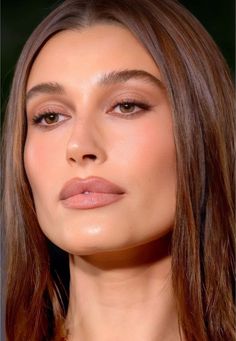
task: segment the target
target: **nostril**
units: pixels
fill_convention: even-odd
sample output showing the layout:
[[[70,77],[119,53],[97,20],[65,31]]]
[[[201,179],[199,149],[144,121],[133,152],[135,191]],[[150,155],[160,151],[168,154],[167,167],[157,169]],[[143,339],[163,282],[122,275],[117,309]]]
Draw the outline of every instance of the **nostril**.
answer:
[[[86,154],[83,156],[83,160],[84,159],[96,160],[97,158],[97,156],[93,154]]]

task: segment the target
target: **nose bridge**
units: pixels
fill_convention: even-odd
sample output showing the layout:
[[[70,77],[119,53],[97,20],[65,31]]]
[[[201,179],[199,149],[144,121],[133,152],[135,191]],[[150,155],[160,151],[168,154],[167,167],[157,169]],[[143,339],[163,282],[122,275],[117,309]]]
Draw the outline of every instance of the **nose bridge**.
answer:
[[[75,119],[75,120],[71,133],[70,139],[73,140],[78,141],[82,140],[86,141],[86,139],[88,143],[91,143],[95,142],[96,136],[98,133],[98,128],[97,124],[94,119],[93,119],[87,115],[82,116],[82,114],[79,118]]]
[[[101,134],[97,123],[95,119],[86,115],[76,120],[75,121],[68,140],[67,147],[67,158],[70,162],[75,163],[83,163],[89,161],[103,162],[105,159],[105,148]]]

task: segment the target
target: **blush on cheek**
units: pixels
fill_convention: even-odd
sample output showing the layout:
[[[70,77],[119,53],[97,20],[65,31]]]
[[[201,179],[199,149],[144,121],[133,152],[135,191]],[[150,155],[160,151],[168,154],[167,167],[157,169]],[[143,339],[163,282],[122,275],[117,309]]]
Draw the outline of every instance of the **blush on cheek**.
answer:
[[[158,172],[161,168],[167,168],[175,169],[175,158],[176,152],[173,135],[171,116],[169,111],[166,107],[166,112],[163,112],[153,120],[143,120],[141,125],[135,129],[134,133],[130,132],[128,141],[126,140],[127,145],[124,144],[124,151],[123,155],[129,159],[132,157],[134,163],[138,163],[138,169],[145,168],[152,170],[153,169]],[[132,151],[133,156],[131,155],[127,155],[127,151]]]
[[[39,134],[32,131],[27,138],[24,151],[24,160],[26,169],[28,169],[30,173],[35,173],[36,176],[39,173],[44,173],[45,175],[45,171],[49,171],[54,168],[53,165],[55,161],[59,162],[57,159],[62,157],[62,146],[63,136],[60,140],[55,138],[55,136],[43,136],[43,134]]]
[[[36,143],[32,140],[30,143],[26,142],[24,153],[24,164],[27,176],[34,193],[34,189],[47,182],[47,178],[51,178],[53,169],[52,164],[53,166],[53,155],[55,155],[51,149],[51,147],[45,145],[41,142]]]

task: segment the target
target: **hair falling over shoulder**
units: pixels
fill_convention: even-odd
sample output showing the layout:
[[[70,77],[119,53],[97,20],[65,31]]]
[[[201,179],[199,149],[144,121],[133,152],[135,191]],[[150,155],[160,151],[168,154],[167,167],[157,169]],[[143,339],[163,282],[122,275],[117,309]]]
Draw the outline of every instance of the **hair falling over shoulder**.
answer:
[[[70,29],[82,29],[97,22],[114,22],[126,26],[147,49],[159,68],[165,82],[172,110],[177,159],[177,199],[176,216],[172,242],[172,278],[182,337],[189,341],[223,341],[235,339],[235,307],[234,302],[235,286],[235,229],[235,176],[234,172],[235,148],[234,134],[235,128],[234,103],[233,105],[234,92],[228,69],[216,45],[202,26],[187,10],[175,0],[66,0],[51,13],[35,30],[27,42],[19,59],[14,77],[5,120],[3,141],[4,183],[3,196],[4,208],[4,240],[6,256],[6,333],[8,341],[23,341],[60,340],[65,335],[64,324],[67,306],[68,277],[61,274],[57,261],[58,257],[65,262],[64,268],[68,270],[67,258],[65,254],[53,249],[40,229],[35,211],[31,190],[24,168],[23,154],[27,128],[25,113],[25,89],[31,67],[38,53],[47,40],[59,31]]]

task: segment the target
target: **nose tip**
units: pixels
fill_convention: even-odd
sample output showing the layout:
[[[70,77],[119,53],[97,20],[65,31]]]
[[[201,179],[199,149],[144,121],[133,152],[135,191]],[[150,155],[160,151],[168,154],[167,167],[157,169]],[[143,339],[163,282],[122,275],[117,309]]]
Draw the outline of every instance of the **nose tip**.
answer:
[[[105,161],[106,155],[103,138],[102,138],[101,134],[94,133],[92,134],[91,130],[86,132],[80,128],[80,131],[74,131],[70,137],[67,146],[66,157],[69,163],[72,165],[76,164],[83,165],[90,163],[101,163]]]

